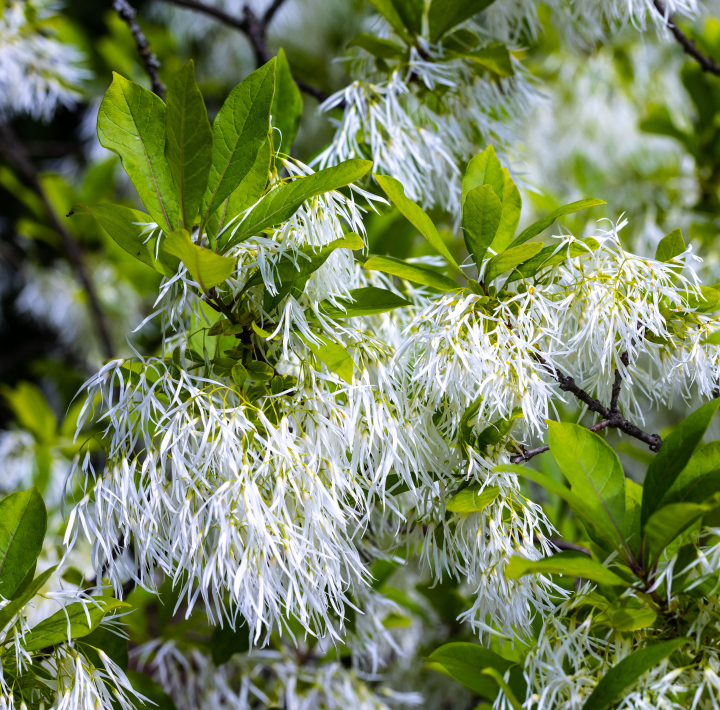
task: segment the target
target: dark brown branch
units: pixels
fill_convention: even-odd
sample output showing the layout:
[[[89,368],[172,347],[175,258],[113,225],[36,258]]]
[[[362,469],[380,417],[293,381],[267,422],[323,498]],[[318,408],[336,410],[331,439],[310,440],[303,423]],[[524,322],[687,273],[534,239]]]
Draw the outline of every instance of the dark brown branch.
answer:
[[[697,47],[694,41],[688,37],[680,30],[672,16],[667,10],[664,4],[663,0],[653,0],[655,6],[658,11],[666,20],[669,29],[686,54],[693,58],[699,65],[703,71],[711,73],[720,77],[720,65],[714,59],[703,54]]]
[[[113,7],[120,16],[128,25],[135,40],[140,55],[143,61],[146,71],[150,78],[153,92],[164,100],[165,96],[165,87],[160,78],[158,72],[160,65],[159,61],[152,51],[145,35],[138,23],[136,17],[136,11],[127,0],[113,0]]]
[[[242,17],[236,17],[213,5],[209,5],[201,0],[163,0],[164,2],[205,14],[243,33],[249,41],[255,57],[256,65],[260,66],[269,61],[272,55],[267,42],[267,36],[268,26],[285,0],[273,0],[261,17],[257,16],[248,4],[244,6]],[[321,102],[329,97],[326,93],[294,77],[294,81],[300,90]]]
[[[0,153],[28,184],[41,200],[52,228],[58,233],[77,277],[87,296],[90,309],[99,335],[101,349],[105,357],[109,359],[114,357],[114,349],[108,326],[96,292],[85,263],[81,247],[73,235],[61,221],[41,183],[39,175],[27,154],[24,147],[9,125],[0,121]]]
[[[617,367],[614,372],[614,381],[611,396],[610,411],[619,413],[618,403],[622,385],[622,375]],[[621,356],[621,363],[627,368],[629,364],[629,358],[627,352],[624,352]]]

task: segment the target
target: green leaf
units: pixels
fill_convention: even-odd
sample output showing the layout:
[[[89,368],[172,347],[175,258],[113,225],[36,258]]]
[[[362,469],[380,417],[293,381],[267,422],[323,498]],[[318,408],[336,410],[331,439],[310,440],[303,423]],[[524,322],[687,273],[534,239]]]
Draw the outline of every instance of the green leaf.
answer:
[[[139,194],[141,201],[156,223],[168,232],[178,227],[178,198],[170,168],[165,155],[165,104],[157,95],[113,72],[113,80],[100,106],[98,117],[98,137],[102,146],[119,155],[123,166]]]
[[[170,85],[167,94],[167,104],[165,120],[166,132],[165,153],[180,200],[182,216],[185,228],[191,230],[194,219],[198,212],[206,189],[213,155],[213,134],[202,95],[196,83],[193,60],[191,59]]]
[[[478,396],[467,408],[463,414],[459,423],[458,442],[464,449],[474,444],[473,438],[473,432],[474,428],[471,422],[475,419],[483,401],[483,396]]]
[[[400,59],[405,55],[406,49],[402,46],[390,40],[382,38],[366,33],[360,33],[347,44],[348,48],[355,47],[359,47],[376,57],[384,59]]]
[[[146,675],[138,671],[132,670],[128,670],[126,674],[133,688],[146,698],[153,704],[150,707],[154,710],[177,710],[174,702],[170,696],[166,694],[158,684]],[[147,703],[144,707],[148,707]]]
[[[542,243],[538,242],[529,242],[529,243],[510,247],[490,260],[485,270],[483,279],[485,283],[489,283],[498,276],[530,259],[540,252],[542,248]]]
[[[714,399],[701,407],[682,421],[664,441],[659,451],[648,468],[643,488],[642,517],[643,527],[651,514],[655,511],[682,471],[687,465],[694,451],[700,443],[705,432],[720,405],[720,399]]]
[[[89,634],[83,637],[83,653],[98,669],[103,667],[101,658],[95,649],[101,650],[113,661],[125,671],[127,671],[129,662],[128,653],[128,643],[127,639],[115,633],[110,629],[106,627],[99,626]]]
[[[573,424],[548,421],[550,451],[562,473],[571,485],[571,490],[583,500],[600,515],[604,514],[619,527],[625,522],[625,478],[622,466],[616,453],[600,436],[584,427]]]
[[[47,515],[45,504],[36,486],[26,491],[14,493],[0,500],[0,595],[7,599],[11,598],[24,580],[29,571],[34,567],[41,550],[47,527]]]
[[[653,626],[657,618],[657,614],[651,609],[646,606],[641,608],[622,608],[610,614],[610,620],[614,628],[619,631],[635,631]]]
[[[97,628],[107,613],[120,609],[129,609],[131,605],[116,599],[105,597],[94,597],[92,603],[85,604],[78,602],[70,604],[34,627],[24,636],[23,645],[26,650],[30,652],[39,651],[45,647],[65,642],[71,639],[84,637]]]
[[[20,426],[30,432],[39,444],[54,445],[57,435],[57,426],[55,414],[50,407],[38,387],[28,382],[22,381],[13,388],[0,383],[0,393]]]
[[[208,218],[238,187],[243,179],[254,166],[259,152],[267,139],[275,87],[275,57],[252,73],[233,89],[218,113],[213,124],[212,162],[202,208],[203,223],[207,222]]]
[[[603,710],[613,703],[625,690],[641,677],[644,673],[653,668],[663,660],[686,643],[688,639],[676,639],[663,642],[636,651],[623,659],[606,673],[583,706],[582,710]]]
[[[656,260],[662,262],[670,262],[672,259],[681,254],[687,249],[680,229],[676,228],[663,238],[658,244],[655,255]]]
[[[213,662],[217,667],[225,663],[236,653],[246,653],[250,647],[250,636],[248,628],[244,625],[234,629],[227,624],[223,626],[217,626],[213,628],[211,643],[211,651]]]
[[[268,192],[260,203],[253,208],[240,224],[238,230],[224,245],[226,249],[270,227],[290,219],[303,202],[319,194],[338,189],[362,178],[372,168],[372,162],[358,159],[351,159],[304,177],[298,177]]]
[[[561,207],[553,211],[545,217],[529,226],[511,243],[511,247],[524,243],[536,236],[552,225],[559,217],[586,209],[597,205],[606,204],[605,201],[594,198],[586,198]]]
[[[700,286],[701,295],[699,297],[693,293],[688,294],[687,300],[688,302],[688,308],[693,309],[697,312],[702,313],[710,312],[716,310],[720,301],[720,291],[712,287]]]
[[[504,436],[508,434],[516,420],[523,417],[522,408],[519,407],[514,409],[509,417],[495,421],[479,434],[475,443],[476,447],[481,450],[488,446],[494,446],[498,444]]]
[[[432,287],[445,292],[458,289],[459,285],[452,279],[429,268],[409,263],[393,257],[383,256],[370,256],[363,265],[365,269],[378,271],[396,276],[407,281]]]
[[[522,199],[519,190],[510,176],[507,168],[502,168],[502,173],[504,178],[504,182],[502,200],[502,212],[500,222],[494,240],[489,247],[497,254],[503,252],[511,243],[515,235],[520,219],[522,207]]]
[[[336,299],[343,309],[326,301],[320,303],[322,315],[329,318],[336,319],[376,315],[401,307],[411,306],[411,302],[388,290],[375,287],[364,287],[349,290],[351,299]]]
[[[275,90],[272,107],[272,125],[279,130],[281,137],[278,150],[285,154],[289,154],[299,128],[302,117],[303,107],[302,95],[294,79],[284,51],[281,47],[277,56]]]
[[[478,187],[487,184],[491,185],[497,196],[502,201],[504,197],[505,177],[502,166],[496,155],[494,148],[491,144],[483,151],[472,158],[468,164],[462,183],[461,203],[463,207],[469,192]]]
[[[193,278],[205,292],[224,282],[233,274],[236,263],[236,259],[219,255],[211,250],[198,246],[191,241],[189,233],[184,229],[179,229],[165,238],[164,243],[165,250],[179,258],[185,265]]]
[[[511,579],[517,579],[528,574],[559,574],[587,579],[596,583],[612,586],[627,586],[625,581],[621,577],[583,553],[575,551],[563,551],[546,558],[533,561],[516,555],[511,558],[505,569],[505,576]]]
[[[716,331],[712,333],[706,338],[702,342],[702,344],[720,345],[720,331]]]
[[[458,272],[463,273],[440,236],[435,226],[423,209],[405,196],[404,189],[399,181],[391,177],[383,175],[375,175],[376,180],[388,197],[399,210],[420,232],[435,249]]]
[[[424,7],[424,0],[391,0],[391,1],[402,21],[404,26],[408,29],[411,34],[417,36],[421,34],[422,30],[422,19]]]
[[[664,506],[672,503],[703,503],[707,498],[720,491],[720,441],[714,441],[696,450],[686,467],[680,473],[662,500],[660,505]]]
[[[325,364],[329,371],[336,373],[339,377],[349,384],[353,383],[353,376],[354,364],[352,358],[346,349],[341,345],[333,341],[326,337],[319,336],[322,342],[319,344],[306,340],[307,345],[313,353],[321,362]]]
[[[160,254],[158,259],[155,258],[155,247],[158,237],[154,236],[147,241],[147,234],[143,234],[147,224],[153,221],[149,214],[120,205],[107,203],[89,207],[82,203],[76,203],[72,208],[68,216],[78,214],[91,215],[116,243],[127,252],[142,262],[165,276],[171,276],[176,273],[177,265],[177,260],[172,258],[168,259],[166,254]],[[171,266],[174,261],[175,267]]]
[[[647,568],[652,567],[659,559],[664,549],[676,538],[708,512],[720,505],[720,501],[704,505],[689,503],[673,503],[662,507],[650,515],[644,526],[644,540],[645,558],[648,562]]]
[[[642,496],[643,492],[642,487],[631,479],[627,478],[625,481],[625,515],[621,529],[621,533],[634,555],[638,556],[640,549],[642,532],[641,521]]]
[[[456,26],[481,12],[492,4],[495,0],[432,0],[428,17],[428,22],[431,42],[436,42]]]
[[[480,266],[488,248],[492,243],[496,235],[502,217],[503,204],[490,184],[484,184],[469,191],[463,204],[462,215],[462,221],[465,243],[476,265]]]
[[[449,511],[455,513],[469,513],[478,512],[483,510],[496,499],[500,491],[499,487],[494,486],[482,488],[478,483],[465,489],[454,495],[447,501],[446,508]]]
[[[489,70],[500,77],[508,77],[513,76],[515,72],[512,64],[510,52],[505,45],[499,44],[492,44],[481,49],[470,52],[466,52],[455,56],[461,56],[471,62]]]
[[[248,373],[244,366],[240,363],[236,363],[231,370],[231,375],[233,380],[238,387],[242,388],[248,376]]]
[[[574,515],[580,519],[586,527],[590,536],[600,544],[608,543],[619,553],[624,556],[624,543],[618,531],[605,513],[600,514],[585,500],[566,487],[549,476],[515,464],[501,464],[493,470],[503,472],[511,472],[533,481],[567,502]]]
[[[443,645],[437,649],[428,657],[428,661],[438,664],[444,668],[450,675],[474,692],[489,700],[493,700],[497,696],[498,687],[495,681],[482,675],[482,671],[487,668],[492,668],[503,674],[515,664],[490,650],[473,643],[456,642]]]
[[[407,43],[411,42],[411,39],[407,32],[405,25],[401,16],[398,12],[392,0],[369,0],[370,4],[384,17],[399,36]]]
[[[8,604],[0,609],[0,630],[4,629],[13,618],[42,588],[57,569],[56,565],[43,572],[28,585],[22,593],[17,596]]]
[[[508,279],[508,283],[524,278],[535,276],[540,270],[554,265],[562,263],[568,259],[589,254],[600,246],[599,242],[591,237],[574,240],[569,245],[558,250],[557,244],[543,248],[537,255],[523,263]]]

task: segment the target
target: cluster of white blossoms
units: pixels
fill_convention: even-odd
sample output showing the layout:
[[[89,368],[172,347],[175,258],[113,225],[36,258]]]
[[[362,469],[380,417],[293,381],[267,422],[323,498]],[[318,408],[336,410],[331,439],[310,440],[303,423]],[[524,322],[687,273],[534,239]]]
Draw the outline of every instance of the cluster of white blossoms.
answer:
[[[59,106],[72,107],[80,97],[80,86],[90,77],[90,72],[83,66],[85,58],[78,48],[58,41],[52,22],[58,19],[58,4],[49,0],[7,0],[0,15],[0,117],[7,119],[20,113],[48,121]]]

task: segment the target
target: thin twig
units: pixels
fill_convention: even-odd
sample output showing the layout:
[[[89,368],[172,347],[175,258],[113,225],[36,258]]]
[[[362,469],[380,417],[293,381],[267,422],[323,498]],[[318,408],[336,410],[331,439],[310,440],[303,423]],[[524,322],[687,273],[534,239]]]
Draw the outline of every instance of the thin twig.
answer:
[[[614,381],[611,396],[610,411],[619,413],[619,408],[618,403],[622,385],[622,376],[620,371],[617,367],[614,372]],[[626,369],[629,365],[629,360],[628,353],[624,352],[621,356],[621,361]]]
[[[591,551],[586,548],[558,537],[548,537],[543,539],[545,539],[558,549],[564,551],[577,551],[592,557]],[[541,541],[538,535],[533,534],[533,544],[540,544]]]
[[[76,239],[60,220],[58,215],[43,187],[38,173],[28,156],[22,144],[9,125],[0,120],[0,154],[15,168],[41,200],[53,229],[58,233],[79,281],[86,293],[89,306],[99,334],[101,350],[106,358],[110,359],[114,357],[114,349],[108,326],[96,292],[85,263],[83,252]]]
[[[267,36],[268,26],[285,0],[274,0],[259,18],[248,4],[244,6],[242,17],[234,16],[215,6],[199,0],[163,0],[164,2],[205,14],[243,33],[251,44],[257,66],[264,64],[269,61],[272,55],[267,42]],[[321,103],[329,97],[326,93],[298,79],[293,77],[296,84],[301,91],[313,97]]]
[[[136,12],[132,5],[126,0],[113,0],[113,7],[129,27],[134,38],[140,55],[144,63],[146,71],[150,78],[153,92],[164,100],[165,96],[165,87],[160,78],[158,71],[160,67],[160,63],[152,51],[147,38],[138,23],[136,17]]]
[[[720,77],[720,64],[711,57],[704,55],[697,47],[694,41],[682,32],[677,25],[673,17],[666,8],[663,0],[653,0],[655,6],[658,11],[666,21],[668,27],[678,43],[680,44],[684,52],[693,58],[699,65],[703,71],[711,73]]]

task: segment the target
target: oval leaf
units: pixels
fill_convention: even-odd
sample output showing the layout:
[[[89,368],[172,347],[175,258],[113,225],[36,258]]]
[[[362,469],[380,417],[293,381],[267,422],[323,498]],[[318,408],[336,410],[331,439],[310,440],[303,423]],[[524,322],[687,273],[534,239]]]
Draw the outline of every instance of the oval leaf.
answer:
[[[411,282],[428,286],[446,292],[458,289],[459,285],[450,278],[431,269],[418,265],[408,263],[396,258],[384,256],[370,256],[363,265],[364,269],[374,270],[393,275]]]
[[[467,514],[484,510],[490,504],[496,499],[500,491],[499,487],[495,486],[487,487],[483,488],[479,485],[474,485],[461,491],[448,500],[446,506],[447,510],[454,513],[463,513]]]
[[[533,561],[517,556],[513,556],[505,568],[505,576],[511,579],[517,579],[528,574],[559,574],[587,579],[596,583],[612,586],[628,586],[621,577],[583,553],[575,551],[564,551],[545,558]]]
[[[163,245],[167,252],[176,256],[184,263],[194,280],[201,286],[202,290],[206,292],[227,280],[234,271],[237,260],[217,254],[211,250],[198,246],[191,241],[189,234],[186,229],[178,229],[163,240]]]

